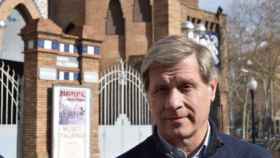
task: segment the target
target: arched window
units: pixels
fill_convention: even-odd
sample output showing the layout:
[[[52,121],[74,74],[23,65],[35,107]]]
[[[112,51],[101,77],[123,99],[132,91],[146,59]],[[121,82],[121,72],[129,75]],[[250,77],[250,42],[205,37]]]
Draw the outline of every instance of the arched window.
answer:
[[[121,6],[119,0],[111,0],[109,4],[109,7],[107,15],[106,26],[106,34],[111,34],[124,35],[124,20],[122,11]]]
[[[151,6],[149,0],[134,0],[134,21],[137,22],[151,22]]]

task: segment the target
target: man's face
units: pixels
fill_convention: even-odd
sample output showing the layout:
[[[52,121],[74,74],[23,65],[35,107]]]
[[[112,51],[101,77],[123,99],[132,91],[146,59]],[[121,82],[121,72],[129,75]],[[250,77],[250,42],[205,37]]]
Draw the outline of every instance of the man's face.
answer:
[[[152,65],[149,72],[149,80],[148,95],[152,116],[156,124],[161,135],[168,141],[176,144],[176,140],[184,138],[191,138],[207,128],[208,120],[208,116],[210,109],[211,100],[214,99],[217,82],[214,80],[210,81],[210,85],[203,82],[199,72],[199,65],[194,54],[180,61],[180,62],[172,66],[164,66],[157,64]]]

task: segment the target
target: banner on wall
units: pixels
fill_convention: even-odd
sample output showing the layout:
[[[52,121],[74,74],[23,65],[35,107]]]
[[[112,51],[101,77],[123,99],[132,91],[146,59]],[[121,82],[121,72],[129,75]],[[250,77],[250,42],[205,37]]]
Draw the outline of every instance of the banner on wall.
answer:
[[[90,111],[91,93],[89,88],[78,86],[67,86],[55,85],[53,88],[53,138],[53,144],[52,148],[53,154],[52,158],[90,158]]]

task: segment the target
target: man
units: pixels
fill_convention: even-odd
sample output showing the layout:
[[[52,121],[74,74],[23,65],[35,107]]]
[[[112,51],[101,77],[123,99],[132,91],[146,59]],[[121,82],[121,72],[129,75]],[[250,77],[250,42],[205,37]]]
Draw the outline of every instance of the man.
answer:
[[[152,136],[118,158],[211,158],[271,158],[270,154],[260,147],[253,145],[218,132],[217,128],[209,119],[210,104],[214,99],[217,86],[217,71],[215,67],[211,53],[207,48],[197,43],[179,36],[170,36],[162,39],[155,43],[144,60],[141,69],[153,119],[156,129]]]

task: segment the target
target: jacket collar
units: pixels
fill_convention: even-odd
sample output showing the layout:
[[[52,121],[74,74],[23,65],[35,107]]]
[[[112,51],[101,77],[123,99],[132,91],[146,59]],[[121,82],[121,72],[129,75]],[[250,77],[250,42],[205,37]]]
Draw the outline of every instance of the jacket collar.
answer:
[[[211,130],[210,135],[209,142],[208,146],[201,151],[202,157],[208,157],[214,154],[216,154],[215,153],[219,147],[223,146],[223,144],[224,144],[222,140],[219,136],[219,132],[217,128],[212,120],[209,120],[210,127]],[[169,158],[177,158],[178,156],[175,156],[178,155],[182,155],[179,153],[180,154],[173,152],[175,151],[170,151],[170,147],[169,149],[160,139],[160,136],[158,135],[156,127],[153,133],[153,139],[156,144],[156,150],[162,154]],[[178,157],[182,157],[180,156]]]
[[[224,144],[223,140],[220,138],[218,129],[217,128],[215,124],[212,120],[209,120],[209,121],[211,128],[211,133],[208,147],[206,149],[203,154],[203,157],[209,157],[216,153],[217,149],[223,146]]]

